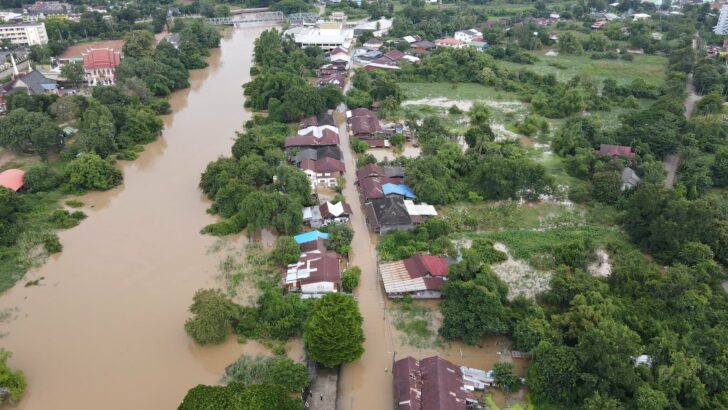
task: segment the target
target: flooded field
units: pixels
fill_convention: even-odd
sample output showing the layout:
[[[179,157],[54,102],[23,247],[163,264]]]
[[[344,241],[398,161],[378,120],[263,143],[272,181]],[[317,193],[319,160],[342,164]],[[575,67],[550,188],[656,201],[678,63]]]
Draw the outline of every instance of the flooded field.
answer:
[[[124,185],[108,192],[88,194],[80,198],[87,206],[82,209],[90,216],[79,227],[59,233],[64,251],[52,257],[45,266],[28,275],[28,279],[44,277],[39,286],[23,287],[24,280],[0,297],[0,309],[13,309],[13,319],[0,325],[1,345],[15,354],[9,364],[23,370],[28,380],[28,388],[19,409],[175,409],[187,390],[198,383],[216,383],[225,368],[242,353],[256,354],[267,349],[252,342],[241,346],[232,337],[222,345],[202,348],[194,345],[182,328],[192,296],[198,288],[220,286],[214,279],[220,255],[207,252],[216,239],[198,234],[201,228],[215,219],[204,212],[209,205],[197,187],[200,175],[208,162],[228,153],[235,133],[251,115],[243,109],[242,84],[248,80],[254,40],[265,28],[246,28],[227,32],[220,49],[213,51],[209,68],[192,72],[190,88],[173,94],[171,102],[174,113],[164,118],[166,128],[160,140],[147,146],[137,161],[120,163],[125,179]],[[291,348],[300,355],[301,346]]]

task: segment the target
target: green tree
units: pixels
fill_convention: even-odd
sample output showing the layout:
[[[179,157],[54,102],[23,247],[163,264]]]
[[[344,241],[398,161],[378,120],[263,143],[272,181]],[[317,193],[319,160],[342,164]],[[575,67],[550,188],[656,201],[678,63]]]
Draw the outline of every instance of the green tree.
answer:
[[[345,292],[350,293],[360,284],[361,269],[355,266],[345,270],[342,274],[342,287]]]
[[[70,189],[77,192],[81,192],[91,190],[108,190],[120,184],[123,178],[120,170],[116,168],[110,163],[97,155],[92,153],[81,153],[77,158],[72,161],[66,166],[65,171],[66,178]]]
[[[61,67],[61,75],[74,86],[76,87],[80,86],[83,82],[85,72],[84,71],[83,64],[79,62],[73,62],[65,64]]]
[[[10,352],[0,349],[0,388],[9,394],[10,401],[15,402],[19,401],[26,387],[26,381],[22,371],[12,369],[7,366],[7,361],[12,355]]]
[[[240,312],[240,308],[219,290],[205,289],[201,289],[196,292],[193,298],[193,302],[189,310],[194,315],[185,322],[185,330],[193,339],[198,344],[220,343],[224,341],[232,331],[232,323],[239,318]]]
[[[354,234],[353,230],[346,225],[342,224],[331,224],[326,227],[323,230],[327,232],[329,235],[327,242],[327,248],[336,252],[342,255],[348,255],[351,250],[351,244]]]
[[[494,365],[493,373],[493,377],[495,385],[501,389],[507,392],[513,391],[517,388],[519,384],[519,380],[514,374],[514,367],[512,363],[501,362]]]
[[[283,266],[294,263],[298,260],[301,253],[298,243],[290,236],[281,236],[277,238],[275,248],[271,254],[271,258],[278,264]]]
[[[702,97],[696,104],[695,109],[695,115],[706,115],[719,114],[723,111],[724,99],[723,94],[716,92],[710,92]]]
[[[97,101],[90,99],[88,108],[84,112],[81,121],[77,142],[83,151],[95,153],[102,157],[105,157],[117,151],[118,147],[116,137],[116,130],[112,113],[106,106],[102,105]]]
[[[352,297],[339,293],[330,293],[315,301],[305,325],[304,336],[305,346],[310,358],[320,363],[326,367],[332,367],[342,364],[351,362],[361,357],[364,351],[363,343],[365,339],[362,328],[363,320],[356,301]]]
[[[27,170],[24,176],[24,185],[29,192],[47,192],[56,189],[63,182],[62,177],[56,170],[46,165],[36,165]]]
[[[533,361],[529,369],[527,384],[537,400],[554,401],[568,405],[577,399],[573,393],[579,380],[576,356],[571,348],[563,345],[553,345],[548,342],[541,342],[533,352]]]
[[[579,55],[583,54],[583,47],[581,41],[577,38],[575,34],[571,32],[565,32],[559,36],[558,47],[560,53],[565,54],[570,54]]]
[[[498,284],[500,280],[492,272],[478,274],[474,280],[465,282],[457,280],[447,282],[443,287],[443,293],[447,296],[440,306],[443,317],[443,323],[439,333],[448,340],[461,339],[467,343],[473,345],[479,343],[483,336],[505,335],[508,331],[509,325],[509,309],[503,304],[505,295],[501,293],[502,289]]]
[[[728,148],[722,148],[716,153],[714,161],[711,167],[713,182],[715,186],[722,187],[728,187]]]
[[[124,37],[123,53],[125,58],[138,59],[146,57],[151,57],[153,53],[152,47],[154,43],[154,38],[152,32],[145,30],[135,30],[127,33]]]
[[[596,200],[608,204],[614,204],[622,197],[621,185],[622,187],[621,174],[617,171],[611,171],[607,170],[605,171],[595,173],[592,178],[592,189],[591,187],[592,197]]]
[[[36,112],[29,112],[22,108],[18,108],[9,112],[9,114],[0,119],[0,146],[4,147],[16,152],[33,152],[45,159],[50,152],[59,152],[63,146],[63,138],[60,130],[55,124],[47,115]]]
[[[49,113],[58,120],[64,122],[70,121],[78,117],[80,111],[80,107],[75,97],[61,97],[49,106]]]

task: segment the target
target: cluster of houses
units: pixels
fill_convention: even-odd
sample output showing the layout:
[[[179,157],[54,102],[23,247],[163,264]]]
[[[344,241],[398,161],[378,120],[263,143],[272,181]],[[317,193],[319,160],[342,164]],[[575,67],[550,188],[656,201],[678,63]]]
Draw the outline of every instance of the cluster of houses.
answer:
[[[436,216],[437,212],[434,207],[425,203],[415,203],[416,197],[412,190],[404,181],[404,167],[390,166],[381,167],[375,164],[369,164],[357,170],[357,183],[362,201],[365,205],[367,223],[371,230],[377,233],[385,233],[391,230],[402,230],[411,231],[428,218]]]
[[[338,186],[338,178],[342,176],[345,170],[345,166],[342,160],[341,151],[339,147],[340,141],[338,128],[334,124],[333,118],[329,113],[318,116],[309,117],[302,120],[296,135],[286,138],[284,145],[289,159],[307,175],[314,191],[319,187],[334,188]]]
[[[298,262],[288,265],[283,279],[285,289],[289,292],[299,292],[302,298],[319,298],[328,293],[341,291],[341,257],[338,253],[328,250],[326,246],[327,234],[316,230],[296,235],[294,238],[301,250]]]
[[[316,70],[317,82],[317,86],[334,86],[344,91],[351,62],[351,58],[347,49],[342,46],[339,46],[328,52],[326,58],[327,62]]]
[[[393,381],[395,404],[396,410],[454,410],[481,409],[480,404],[473,394],[474,390],[482,390],[487,386],[493,385],[492,371],[488,372],[463,366],[458,366],[445,359],[438,356],[433,356],[418,360],[412,357],[407,357],[396,361],[393,368]]]

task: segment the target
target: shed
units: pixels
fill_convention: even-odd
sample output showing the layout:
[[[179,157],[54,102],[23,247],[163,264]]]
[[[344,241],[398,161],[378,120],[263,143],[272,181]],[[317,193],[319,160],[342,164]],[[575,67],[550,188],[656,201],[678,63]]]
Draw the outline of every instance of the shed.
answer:
[[[386,183],[382,186],[383,194],[386,196],[393,195],[397,195],[402,196],[408,198],[416,198],[416,195],[412,191],[408,185],[402,184],[398,184]]]
[[[326,240],[327,240],[329,236],[328,233],[324,233],[317,230],[313,230],[315,231],[310,231],[305,233],[299,234],[293,237],[294,239],[299,245],[307,242],[314,241],[320,238]]]

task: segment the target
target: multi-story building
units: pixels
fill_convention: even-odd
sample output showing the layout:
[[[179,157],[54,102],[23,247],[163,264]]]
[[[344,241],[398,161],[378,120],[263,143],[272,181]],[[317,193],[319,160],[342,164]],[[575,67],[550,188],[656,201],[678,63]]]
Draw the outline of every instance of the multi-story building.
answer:
[[[721,8],[720,13],[717,24],[714,28],[714,33],[720,35],[728,35],[728,5],[723,5]]]
[[[17,24],[4,24],[0,25],[0,39],[10,39],[11,44],[26,45],[40,45],[48,43],[48,38],[44,23],[19,23]]]

